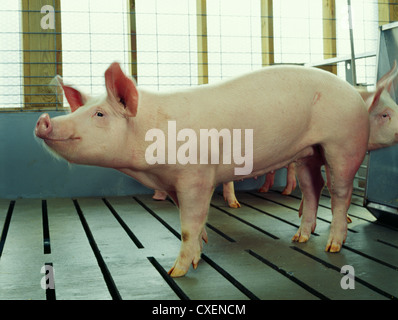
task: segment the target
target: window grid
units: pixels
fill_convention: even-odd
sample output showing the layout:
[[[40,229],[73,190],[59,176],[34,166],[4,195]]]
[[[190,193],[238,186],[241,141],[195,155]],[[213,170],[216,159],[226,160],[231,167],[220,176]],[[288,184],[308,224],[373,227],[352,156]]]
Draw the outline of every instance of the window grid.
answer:
[[[105,92],[103,73],[112,61],[119,61],[126,72],[131,73],[132,67],[129,16],[134,15],[136,23],[138,85],[156,90],[167,90],[178,87],[200,84],[198,68],[199,55],[206,54],[206,62],[208,69],[207,82],[212,82],[244,72],[260,68],[264,65],[262,58],[264,54],[270,55],[277,64],[291,63],[306,64],[322,60],[326,53],[336,57],[349,55],[349,41],[346,18],[347,5],[345,0],[336,0],[334,22],[336,26],[335,38],[325,39],[336,42],[336,52],[324,52],[324,44],[322,0],[285,0],[273,1],[273,14],[269,17],[261,17],[261,6],[271,1],[263,0],[220,0],[206,1],[206,28],[207,52],[198,52],[198,35],[197,0],[135,0],[135,12],[130,12],[129,0],[70,0],[61,2],[57,11],[57,0],[50,0],[57,13],[61,13],[61,32],[51,31],[55,42],[61,39],[63,49],[50,51],[40,47],[32,49],[24,48],[24,37],[40,36],[49,30],[37,30],[27,33],[22,21],[23,13],[41,18],[45,15],[37,10],[26,10],[22,1],[2,0],[0,4],[0,111],[59,109],[66,105],[61,97],[56,97],[56,101],[31,103],[27,109],[26,93],[38,87],[31,95],[51,96],[55,90],[48,89],[48,84],[56,74],[55,70],[61,70],[66,83],[75,85],[87,93],[95,95]],[[361,0],[352,0],[352,9],[354,20],[354,33],[356,53],[372,52],[376,51],[379,24],[388,23],[391,19],[393,8],[389,1]],[[375,77],[375,57],[357,60],[358,83],[372,85]],[[273,30],[270,38],[274,45],[272,52],[263,52],[262,43],[267,36],[261,33],[263,18],[272,19]],[[28,74],[31,80],[38,78],[43,82],[27,84],[26,68],[42,68],[56,64],[54,72],[42,75]],[[34,52],[44,55],[42,60],[26,61],[26,55],[34,56]],[[337,65],[338,76],[345,77],[344,62]]]

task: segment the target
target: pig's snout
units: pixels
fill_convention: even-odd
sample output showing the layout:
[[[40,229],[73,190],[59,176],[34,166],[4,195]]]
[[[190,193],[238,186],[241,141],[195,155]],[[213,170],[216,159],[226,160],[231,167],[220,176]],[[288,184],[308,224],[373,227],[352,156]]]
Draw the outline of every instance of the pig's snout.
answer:
[[[53,128],[51,123],[50,116],[46,113],[42,115],[41,115],[37,122],[36,126],[35,131],[36,136],[42,139],[44,139],[48,138],[50,133],[51,133]]]

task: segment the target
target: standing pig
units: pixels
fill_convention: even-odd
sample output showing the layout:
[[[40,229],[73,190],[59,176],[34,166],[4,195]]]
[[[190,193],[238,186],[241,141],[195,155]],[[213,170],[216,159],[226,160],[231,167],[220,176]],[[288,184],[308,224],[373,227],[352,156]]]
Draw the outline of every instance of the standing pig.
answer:
[[[365,104],[369,114],[370,126],[370,131],[367,149],[370,151],[385,147],[391,146],[398,143],[398,107],[388,92],[393,88],[393,82],[398,76],[397,64],[395,60],[392,69],[379,80],[377,84],[375,92],[369,92],[359,89],[357,89]],[[313,182],[308,184],[304,178],[300,178],[304,174],[298,171],[303,170],[301,165],[303,161],[299,160],[296,164],[296,174],[299,176],[300,188],[303,194],[303,198],[300,205],[299,216],[302,217],[301,225],[298,231],[292,238],[293,241],[304,242],[308,241],[311,233],[315,230],[316,224],[316,208],[318,204],[321,190],[323,189],[324,181],[320,174]],[[329,190],[334,185],[330,185],[333,181],[331,175],[330,165],[325,165],[326,170]],[[313,162],[313,167],[318,167],[323,160],[314,158],[308,160]],[[330,237],[328,243],[326,250],[335,251],[333,246],[329,246]],[[347,214],[347,222],[352,222],[349,216]],[[333,195],[332,193],[332,213],[333,211]],[[364,131],[360,130],[357,135]],[[304,165],[304,172],[306,170]]]
[[[282,190],[282,195],[290,195],[295,189],[297,185],[296,178],[295,169],[295,165],[296,164],[292,163],[288,165],[287,170],[286,185],[283,191]],[[274,171],[266,174],[266,178],[264,184],[260,187],[259,192],[263,193],[267,193],[274,183],[274,180],[276,172]]]
[[[367,100],[377,120],[369,122],[369,116],[364,101],[354,88],[331,73],[312,68],[292,66],[279,66],[266,68],[215,84],[205,85],[173,92],[157,93],[137,88],[133,80],[123,73],[118,63],[113,63],[105,73],[106,94],[100,97],[92,98],[61,82],[72,113],[51,119],[48,114],[43,114],[38,121],[34,132],[52,149],[69,162],[115,168],[153,189],[165,190],[180,209],[181,233],[181,247],[179,255],[169,273],[174,277],[185,275],[191,264],[196,268],[200,259],[203,240],[207,241],[205,226],[209,205],[215,186],[220,183],[261,175],[277,169],[296,161],[298,178],[303,194],[302,210],[303,220],[294,240],[307,241],[314,226],[319,195],[323,184],[319,166],[325,163],[332,202],[333,218],[326,249],[332,252],[339,251],[346,237],[347,227],[346,214],[350,201],[354,176],[366,153],[370,131],[383,145],[397,142],[398,124],[394,109],[385,110],[384,105],[379,106],[380,97],[389,80],[380,84],[377,91],[371,94]],[[212,138],[211,148],[199,155],[197,140],[190,140],[203,132],[203,128],[212,128],[219,133],[218,140]],[[228,139],[219,139],[222,133],[233,132],[234,139],[228,149]],[[224,163],[217,161],[221,146],[223,149]],[[252,137],[251,141],[238,135],[240,131]],[[245,158],[239,157],[242,153],[237,146],[245,149]],[[183,157],[184,161],[176,161],[176,152]],[[390,120],[386,122],[384,116],[387,111]],[[174,144],[177,131],[178,148]],[[205,139],[200,144],[210,145]],[[154,135],[160,131],[167,135]],[[233,150],[234,161],[230,161]],[[167,162],[163,156],[167,153]]]

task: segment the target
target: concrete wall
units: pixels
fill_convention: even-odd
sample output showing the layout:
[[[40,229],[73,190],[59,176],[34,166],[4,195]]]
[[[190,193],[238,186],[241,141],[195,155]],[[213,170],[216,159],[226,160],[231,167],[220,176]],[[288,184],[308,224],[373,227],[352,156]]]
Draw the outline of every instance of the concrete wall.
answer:
[[[133,179],[113,169],[68,164],[66,161],[56,159],[47,152],[33,133],[36,122],[41,112],[22,112],[20,113],[0,113],[0,198],[6,199],[31,198],[76,197],[125,195],[151,193],[153,192]],[[235,183],[235,189],[240,190],[257,190],[262,184],[265,177],[261,177],[257,180],[251,179]],[[285,172],[283,171],[276,176],[275,185],[284,185],[285,177]],[[51,117],[65,114],[62,112],[50,112]]]

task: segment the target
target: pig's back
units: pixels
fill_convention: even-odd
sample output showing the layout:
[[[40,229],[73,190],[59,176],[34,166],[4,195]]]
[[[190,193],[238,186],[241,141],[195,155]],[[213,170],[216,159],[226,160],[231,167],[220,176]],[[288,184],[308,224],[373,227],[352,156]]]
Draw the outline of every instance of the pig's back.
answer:
[[[234,78],[214,84],[199,86],[187,91],[186,98],[190,103],[190,108],[195,110],[199,113],[207,115],[221,115],[225,118],[234,118],[239,115],[256,118],[265,112],[279,119],[278,115],[283,117],[287,115],[302,115],[312,111],[312,107],[320,102],[331,107],[344,103],[347,99],[353,102],[348,108],[355,108],[358,101],[361,101],[360,97],[349,84],[330,73],[319,69],[294,66],[276,66],[265,68]],[[218,121],[218,117],[214,117],[215,125]],[[239,117],[239,121],[244,120]]]
[[[233,129],[253,129],[255,147],[272,149],[291,148],[296,151],[297,141],[304,145],[321,143],[324,139],[333,139],[340,126],[344,125],[349,127],[352,122],[356,121],[360,123],[368,121],[366,108],[362,99],[355,89],[347,83],[331,73],[319,69],[294,66],[275,66],[261,69],[247,74],[214,84],[204,85],[169,93],[158,94],[150,104],[161,105],[160,112],[166,120],[176,120],[178,130],[185,128],[191,128],[198,132],[200,128]],[[167,121],[163,121],[165,126]]]
[[[217,128],[254,128],[257,135],[271,137],[270,141],[284,137],[308,134],[309,129],[324,131],[328,123],[339,122],[344,118],[346,123],[360,116],[367,116],[363,101],[360,96],[353,87],[333,74],[319,69],[294,66],[276,66],[262,69],[218,84],[201,86],[191,91],[192,109],[196,111],[196,121],[205,123],[209,126]]]

